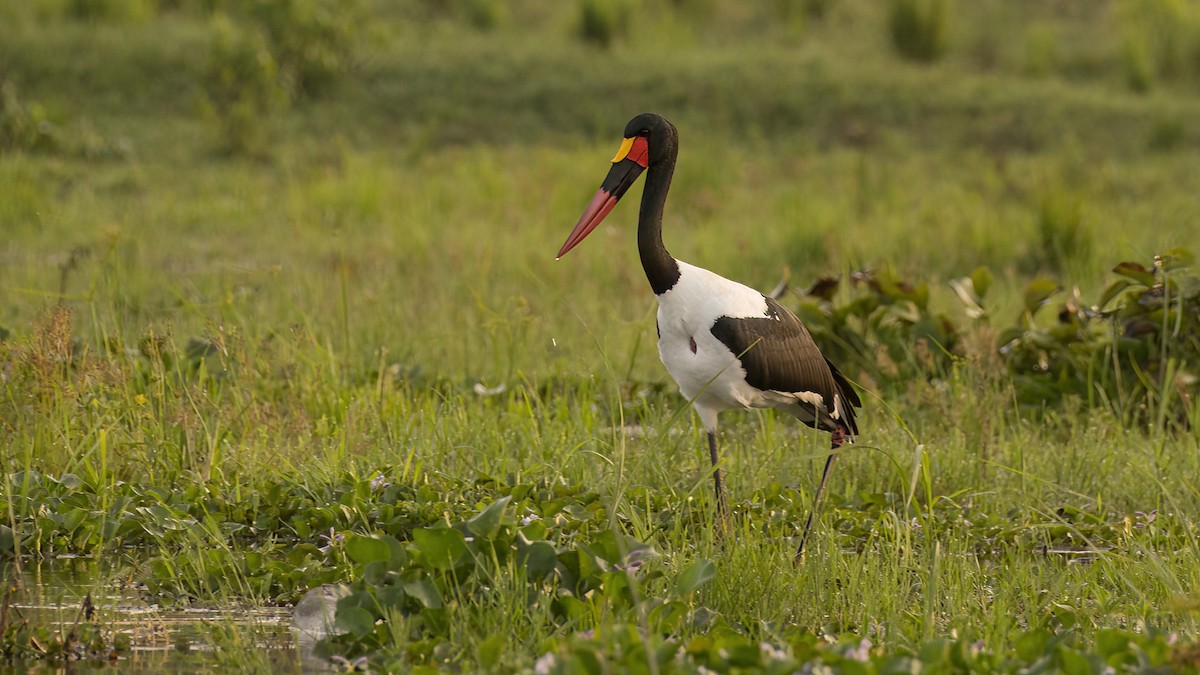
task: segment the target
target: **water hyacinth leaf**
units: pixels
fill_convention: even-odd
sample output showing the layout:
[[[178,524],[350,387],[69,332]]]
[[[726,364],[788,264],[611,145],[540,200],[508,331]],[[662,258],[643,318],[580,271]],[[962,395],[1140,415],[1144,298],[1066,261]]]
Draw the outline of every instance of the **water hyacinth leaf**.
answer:
[[[72,473],[64,473],[56,482],[69,490],[74,490],[81,486],[84,482],[82,478]]]
[[[444,571],[449,571],[455,568],[469,553],[464,535],[457,530],[450,528],[424,528],[413,531],[413,540],[421,554],[421,558],[435,570]]]
[[[407,564],[408,560],[408,554],[403,544],[393,536],[386,534],[376,535],[385,542],[389,548],[389,562],[392,567],[401,567]]]
[[[716,574],[716,567],[712,562],[706,559],[702,559],[693,563],[680,574],[676,584],[676,591],[681,596],[689,595],[713,578]]]
[[[350,633],[356,637],[361,638],[372,632],[374,628],[375,618],[372,613],[361,607],[353,606],[341,607],[339,603],[334,624],[334,629],[342,633]]]
[[[1093,669],[1093,665],[1090,660],[1077,651],[1063,644],[1057,646],[1058,655],[1061,666],[1062,672],[1068,675],[1089,675],[1094,672],[1102,672],[1102,668]]]
[[[1168,272],[1190,267],[1195,263],[1195,256],[1189,249],[1181,247],[1174,247],[1161,256],[1161,265],[1163,270]]]
[[[361,565],[365,565],[374,562],[388,562],[391,557],[391,548],[386,541],[377,535],[368,535],[350,534],[344,544],[346,552],[353,561]]]
[[[985,298],[993,282],[993,276],[989,268],[981,266],[975,269],[971,274],[969,278],[972,283],[973,289],[979,299]]]
[[[399,610],[403,608],[404,602],[408,595],[402,586],[387,586],[376,589],[376,598],[379,605],[382,609],[390,609]]]
[[[1111,667],[1119,665],[1127,658],[1131,658],[1131,635],[1127,632],[1115,629],[1105,629],[1097,632],[1095,638],[1097,649]]]
[[[1049,298],[1060,290],[1060,286],[1052,280],[1045,278],[1038,278],[1029,283],[1024,292],[1023,297],[1023,305],[1025,312],[1031,315],[1035,313],[1040,307],[1046,303]]]
[[[528,578],[532,580],[538,580],[544,578],[554,571],[558,563],[557,554],[553,545],[546,541],[530,541],[520,532],[517,539],[517,548],[516,561],[518,565],[524,569]]]
[[[1097,306],[1102,312],[1108,305],[1108,304],[1122,292],[1134,283],[1127,279],[1116,279],[1106,287]]]
[[[1112,271],[1117,274],[1126,277],[1147,287],[1154,285],[1155,279],[1154,272],[1148,269],[1139,263],[1126,261],[1121,263],[1114,267]]]
[[[507,508],[512,499],[510,495],[496,500],[465,523],[469,530],[477,536],[486,540],[493,540],[499,532]]]
[[[1014,642],[1014,647],[1018,656],[1026,661],[1032,662],[1044,655],[1047,647],[1053,637],[1049,631],[1042,629],[1036,629],[1018,635]]]
[[[427,579],[412,580],[403,584],[404,593],[418,600],[422,606],[428,609],[435,609],[443,606],[443,600],[441,594],[435,586]]]

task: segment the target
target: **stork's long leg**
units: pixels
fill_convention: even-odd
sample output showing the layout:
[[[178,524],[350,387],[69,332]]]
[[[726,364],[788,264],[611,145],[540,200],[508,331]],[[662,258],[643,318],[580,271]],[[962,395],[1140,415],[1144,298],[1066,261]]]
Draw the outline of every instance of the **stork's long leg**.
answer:
[[[843,429],[838,428],[831,435],[831,453],[828,457],[813,499],[813,503],[794,559],[794,564],[799,564],[802,560],[807,540],[810,534],[814,518],[819,509],[820,501],[838,449],[846,442],[847,437]]]
[[[719,466],[719,454],[715,431],[708,431],[707,435],[711,462],[712,462],[715,494],[717,502],[718,513],[720,518],[723,523],[727,521],[729,511],[727,503],[723,478],[723,473]]]

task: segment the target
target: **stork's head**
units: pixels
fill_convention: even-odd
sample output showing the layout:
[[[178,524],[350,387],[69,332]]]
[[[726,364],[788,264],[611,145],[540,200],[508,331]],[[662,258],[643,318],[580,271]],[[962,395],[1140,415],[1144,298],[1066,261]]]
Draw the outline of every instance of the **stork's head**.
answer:
[[[610,171],[558,253],[556,257],[560,258],[590,234],[611,211],[616,204],[648,167],[675,151],[677,144],[677,132],[674,126],[662,116],[654,113],[644,113],[632,119],[626,126],[622,143],[613,159]]]

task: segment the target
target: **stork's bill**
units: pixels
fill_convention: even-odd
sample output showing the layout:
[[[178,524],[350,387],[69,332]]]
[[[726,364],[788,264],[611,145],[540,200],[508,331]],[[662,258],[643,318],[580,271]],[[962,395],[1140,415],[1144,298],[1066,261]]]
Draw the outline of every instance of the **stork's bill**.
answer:
[[[556,258],[560,258],[588,236],[605,218],[648,166],[648,142],[645,136],[626,137],[612,161],[613,166],[558,253]]]

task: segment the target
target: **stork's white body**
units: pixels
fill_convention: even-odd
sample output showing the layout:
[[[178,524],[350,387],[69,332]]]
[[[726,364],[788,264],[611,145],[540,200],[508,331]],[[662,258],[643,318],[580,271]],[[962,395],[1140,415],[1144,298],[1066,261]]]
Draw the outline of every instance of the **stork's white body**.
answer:
[[[778,408],[807,421],[812,420],[811,406],[824,404],[821,394],[809,391],[785,392],[759,389],[749,384],[739,356],[713,335],[712,328],[719,318],[761,318],[769,316],[767,301],[761,292],[701,268],[679,261],[680,276],[675,286],[658,296],[659,306],[657,316],[659,335],[658,347],[661,360],[685,397],[692,402],[707,430],[715,431],[718,413],[724,410],[743,408]]]

